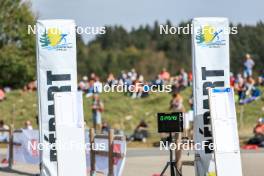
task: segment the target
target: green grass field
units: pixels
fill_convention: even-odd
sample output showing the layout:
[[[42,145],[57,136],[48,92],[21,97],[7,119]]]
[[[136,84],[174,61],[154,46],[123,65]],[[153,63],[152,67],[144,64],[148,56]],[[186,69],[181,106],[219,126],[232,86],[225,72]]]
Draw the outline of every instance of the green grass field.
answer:
[[[150,125],[150,132],[153,134],[152,137],[158,136],[156,132],[156,113],[169,111],[169,103],[171,96],[166,93],[152,93],[149,97],[141,99],[132,99],[126,96],[122,93],[103,93],[101,96],[105,106],[105,111],[103,114],[103,121],[107,121],[111,126],[113,128],[120,128],[124,130],[126,134],[131,133],[141,119],[145,119]],[[18,89],[7,94],[7,99],[0,103],[0,119],[4,119],[7,124],[14,122],[15,128],[22,128],[25,120],[32,120],[34,128],[37,128],[35,117],[37,113],[37,105],[36,92],[23,92]],[[237,113],[238,123],[240,124],[241,111],[243,108],[243,125],[240,125],[239,131],[241,139],[248,138],[252,133],[252,129],[257,119],[264,116],[262,109],[264,105],[262,95],[262,98],[247,105],[241,106],[237,105]],[[92,123],[91,114],[91,105],[92,101],[91,98],[84,98],[84,108],[85,118],[89,127]],[[184,98],[185,107],[188,111],[188,98],[191,93],[191,89],[189,88],[181,93]]]

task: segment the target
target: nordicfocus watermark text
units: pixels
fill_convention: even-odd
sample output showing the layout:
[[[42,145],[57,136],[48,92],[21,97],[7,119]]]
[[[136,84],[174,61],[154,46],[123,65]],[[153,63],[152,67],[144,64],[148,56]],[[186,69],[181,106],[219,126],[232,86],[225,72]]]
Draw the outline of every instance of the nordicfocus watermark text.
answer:
[[[27,144],[28,150],[39,151],[41,151],[45,149],[53,150],[55,151],[59,149],[65,151],[80,150],[84,148],[86,151],[93,150],[100,151],[104,151],[108,148],[106,143],[85,143],[84,145],[78,142],[74,141],[69,141],[69,142],[65,144],[66,143],[61,144],[57,142],[56,144],[40,143],[31,143],[30,140]],[[160,145],[159,149],[162,150],[182,150],[187,151],[196,150],[205,150],[205,148],[209,148],[213,151],[216,150],[217,146],[213,143],[209,143],[209,144],[205,141],[201,143],[194,143],[193,140],[189,140],[185,142],[175,143],[160,141]],[[230,145],[225,146],[227,147],[221,146],[222,149],[224,147],[225,150],[229,150],[231,149]]]
[[[76,26],[74,30],[71,29],[67,31],[69,31],[73,33],[82,34],[92,35],[96,35],[105,34],[106,32],[106,27],[104,26],[88,26],[84,27],[80,26]],[[46,32],[41,28],[36,28],[36,25],[28,25],[27,30],[28,35],[33,34],[35,35],[37,32],[39,33],[43,33]],[[54,27],[49,30],[49,32],[52,34],[57,34],[58,32],[59,27]]]
[[[96,83],[94,86],[94,92],[100,93],[103,92],[109,93],[110,92],[117,92],[121,93],[134,92],[149,92],[160,93],[164,92],[168,93],[172,92],[172,85],[151,85],[140,83],[133,84],[131,85],[125,84],[121,85],[123,84],[112,85],[100,83]]]
[[[160,25],[160,34],[176,34],[181,35],[179,34],[184,34],[188,35],[189,34],[193,34],[193,25],[191,24],[186,24],[186,26],[176,26],[164,25]],[[224,35],[225,34],[234,34],[232,35],[238,34],[238,28],[235,26],[230,27],[221,29]],[[216,27],[211,26],[207,26],[200,32],[204,33],[215,34],[216,28]]]
[[[45,149],[48,149],[54,151],[58,150],[58,149],[66,151],[79,150],[83,149],[83,148],[87,151],[92,150],[101,151],[105,151],[107,148],[107,144],[105,143],[85,143],[84,145],[76,141],[69,141],[69,142],[65,144],[66,143],[61,144],[57,142],[52,144],[46,143],[32,143],[29,141],[27,145],[29,151],[33,150],[34,151],[41,151]]]
[[[160,145],[159,149],[162,150],[181,150],[188,151],[192,150],[199,151],[199,150],[203,151],[207,148],[208,148],[213,151],[217,149],[217,148],[216,144],[212,143],[208,143],[207,141],[203,141],[202,143],[194,143],[194,141],[192,140],[188,140],[188,141],[176,143],[171,143],[167,141],[166,142],[162,141],[160,141]],[[221,148],[227,150],[231,150],[232,148],[233,147],[227,144],[225,145],[227,146],[222,145]]]

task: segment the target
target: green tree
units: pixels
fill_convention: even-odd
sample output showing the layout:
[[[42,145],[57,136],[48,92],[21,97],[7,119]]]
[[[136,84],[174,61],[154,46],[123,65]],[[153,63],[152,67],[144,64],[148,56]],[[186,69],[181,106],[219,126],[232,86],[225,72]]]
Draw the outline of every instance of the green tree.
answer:
[[[2,0],[0,8],[0,86],[4,86],[21,87],[27,82],[35,79],[35,41],[33,33],[29,35],[27,29],[29,25],[34,25],[35,19],[30,9],[30,4],[24,1],[18,0]]]
[[[146,26],[141,25],[137,28],[133,28],[130,32],[120,26],[108,27],[106,34],[99,36],[88,45],[89,50],[94,52],[88,52],[88,58],[90,65],[92,71],[105,76],[109,71],[126,70],[133,68],[133,67],[147,74],[147,77],[155,74],[160,67],[153,66],[156,64],[162,65],[168,69],[173,75],[179,72],[179,68],[184,68],[188,71],[191,71],[192,66],[191,52],[192,54],[191,38],[191,34],[160,34],[160,25],[156,20],[153,26],[145,25]],[[244,57],[246,53],[250,53],[255,61],[256,63],[254,70],[257,73],[264,69],[264,26],[263,22],[259,22],[255,25],[247,25],[237,24],[238,34],[234,34],[230,35],[230,55],[231,71],[235,73],[242,72],[243,68]],[[204,37],[202,34],[202,29],[200,29],[196,40],[200,43],[204,42]],[[180,27],[185,27],[192,22],[189,21],[187,22],[183,22],[178,25]],[[168,20],[164,25],[175,26]],[[131,53],[132,50],[136,51],[136,55]],[[230,27],[234,27],[234,25],[230,23]],[[153,72],[147,71],[148,70],[153,70]],[[97,47],[97,51],[93,49]]]

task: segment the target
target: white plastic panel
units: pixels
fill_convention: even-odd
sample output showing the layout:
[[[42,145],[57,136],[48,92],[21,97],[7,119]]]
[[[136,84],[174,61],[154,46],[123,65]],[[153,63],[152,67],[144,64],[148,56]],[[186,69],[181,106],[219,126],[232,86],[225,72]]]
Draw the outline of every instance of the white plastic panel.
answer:
[[[214,151],[216,166],[216,170],[217,176],[229,176],[233,175],[238,176],[242,176],[241,158],[240,153],[239,140],[237,126],[235,106],[234,93],[233,89],[229,88],[213,88],[209,90],[209,97],[210,109],[212,128],[213,138],[215,150]]]
[[[55,105],[56,139],[56,145],[58,145],[57,151],[58,171],[58,176],[71,176],[75,175],[82,176],[86,176],[86,161],[85,146],[84,125],[82,97],[82,93],[67,92],[69,93],[56,93],[54,97]]]

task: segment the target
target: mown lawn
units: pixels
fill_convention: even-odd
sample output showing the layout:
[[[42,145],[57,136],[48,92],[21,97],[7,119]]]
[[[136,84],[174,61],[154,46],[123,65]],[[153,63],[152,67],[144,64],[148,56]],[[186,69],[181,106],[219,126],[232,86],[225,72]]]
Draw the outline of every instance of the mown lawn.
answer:
[[[141,119],[145,119],[150,125],[150,130],[153,137],[158,136],[156,132],[156,112],[165,112],[169,110],[169,103],[171,96],[166,93],[152,93],[149,97],[140,99],[132,99],[126,96],[122,93],[103,93],[101,96],[105,106],[105,111],[103,114],[103,121],[107,121],[111,126],[113,128],[120,128],[124,130],[126,134],[131,133]],[[35,117],[37,113],[37,105],[36,92],[23,92],[18,89],[7,94],[7,99],[0,103],[0,119],[4,119],[7,124],[14,122],[15,128],[22,128],[25,120],[32,120],[34,128],[37,128]],[[262,98],[247,105],[241,106],[237,105],[237,111],[238,123],[240,123],[240,117],[243,117],[243,126],[241,125],[239,130],[241,138],[248,138],[252,133],[252,129],[257,119],[264,116],[264,113],[262,109],[264,106],[263,99],[264,101],[264,95]],[[88,126],[91,126],[92,122],[91,115],[91,98],[84,97],[84,113]],[[188,99],[191,93],[191,89],[189,88],[181,92],[185,100],[185,108],[189,110]],[[243,116],[241,116],[241,111],[243,108]]]

